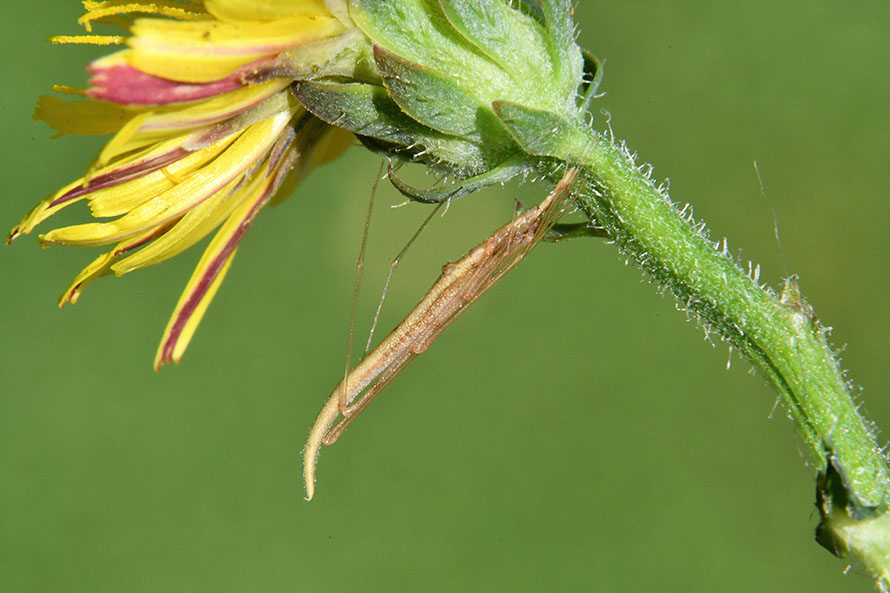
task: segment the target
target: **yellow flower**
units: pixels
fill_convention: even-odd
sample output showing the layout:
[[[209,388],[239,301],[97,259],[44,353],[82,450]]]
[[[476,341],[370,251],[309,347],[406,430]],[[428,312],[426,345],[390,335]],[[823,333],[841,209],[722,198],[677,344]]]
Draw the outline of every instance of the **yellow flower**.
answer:
[[[11,231],[8,242],[31,231],[42,221],[69,205],[85,200],[93,216],[103,221],[52,229],[39,237],[43,244],[90,246],[115,244],[113,248],[90,263],[61,295],[60,306],[77,300],[84,287],[96,278],[111,273],[118,276],[170,259],[218,228],[189,281],[164,332],[154,365],[178,362],[231,263],[241,239],[260,210],[274,198],[286,196],[311,169],[340,155],[351,142],[351,135],[316,118],[301,107],[288,88],[294,80],[316,69],[341,67],[343,48],[349,46],[355,32],[340,2],[316,0],[206,0],[199,2],[87,0],[81,22],[90,34],[94,22],[122,27],[130,37],[93,35],[53,38],[56,43],[127,44],[127,48],[89,64],[90,87],[83,91],[58,86],[55,90],[82,95],[87,98],[69,103],[57,97],[42,97],[34,114],[62,134],[114,134],[83,176],[43,200]]]

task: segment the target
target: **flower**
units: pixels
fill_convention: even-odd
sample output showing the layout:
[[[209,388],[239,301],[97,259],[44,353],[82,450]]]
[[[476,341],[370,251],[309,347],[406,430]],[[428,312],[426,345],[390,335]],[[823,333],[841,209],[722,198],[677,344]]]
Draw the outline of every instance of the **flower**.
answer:
[[[39,236],[42,244],[81,246],[115,245],[84,268],[63,293],[58,304],[75,303],[86,285],[107,273],[118,276],[168,260],[217,229],[171,315],[155,360],[155,367],[179,360],[230,265],[240,241],[260,210],[273,199],[285,197],[314,167],[338,157],[352,141],[352,135],[313,116],[296,100],[289,88],[295,78],[350,68],[347,57],[362,50],[344,7],[334,0],[239,0],[100,2],[85,0],[86,14],[79,20],[90,35],[52,38],[57,43],[127,44],[127,48],[89,64],[89,89],[54,88],[64,93],[81,95],[86,99],[68,102],[52,95],[40,98],[35,115],[61,134],[114,134],[82,177],[44,199],[11,231],[7,242],[30,232],[40,223],[65,207],[85,200],[97,222],[57,228]],[[91,35],[93,23],[118,26],[130,33],[130,37]]]
[[[55,43],[127,44],[127,48],[89,64],[90,84],[85,91],[57,85],[54,90],[84,97],[69,103],[56,96],[40,98],[35,115],[61,134],[114,134],[82,177],[41,201],[10,233],[8,243],[62,209],[85,200],[97,222],[56,228],[39,236],[43,245],[114,246],[83,269],[61,296],[60,305],[76,301],[87,284],[108,273],[119,276],[170,259],[217,229],[176,306],[162,338],[154,366],[178,362],[229,267],[243,235],[264,205],[288,194],[310,170],[340,155],[356,135],[367,147],[389,157],[423,163],[433,172],[458,182],[428,191],[409,187],[390,171],[391,181],[409,198],[425,202],[451,200],[486,186],[545,170],[544,175],[558,180],[563,163],[552,152],[551,141],[575,137],[598,79],[599,65],[575,46],[569,0],[299,0],[84,0],[86,35],[53,37]],[[93,23],[121,27],[129,36],[93,34]]]

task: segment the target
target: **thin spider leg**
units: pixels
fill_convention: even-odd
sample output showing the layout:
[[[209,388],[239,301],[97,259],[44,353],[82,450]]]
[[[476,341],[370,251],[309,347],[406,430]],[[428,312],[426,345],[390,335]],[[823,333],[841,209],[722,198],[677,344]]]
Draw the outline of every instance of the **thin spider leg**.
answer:
[[[345,409],[347,395],[346,390],[347,382],[350,372],[355,322],[357,308],[364,265],[364,259],[376,191],[382,174],[385,161],[381,160],[378,172],[371,190],[359,254],[356,264],[356,272],[347,344],[347,349],[344,373],[343,388],[340,399],[340,407]]]
[[[446,202],[438,202],[405,245],[391,262],[378,305],[374,315],[364,352],[365,356],[370,350],[372,341],[383,305],[394,273],[402,258],[421,233],[426,227],[435,215]]]

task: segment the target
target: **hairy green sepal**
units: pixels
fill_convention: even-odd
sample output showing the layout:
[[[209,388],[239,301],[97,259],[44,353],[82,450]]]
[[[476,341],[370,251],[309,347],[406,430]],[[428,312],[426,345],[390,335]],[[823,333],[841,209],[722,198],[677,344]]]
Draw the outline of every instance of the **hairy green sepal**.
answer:
[[[483,145],[458,136],[443,133],[421,124],[402,111],[383,86],[361,83],[322,82],[314,81],[294,84],[293,91],[298,100],[316,116],[330,124],[341,127],[358,135],[379,141],[380,150],[417,162],[421,162],[446,169],[448,173],[467,175],[496,166],[495,155]]]
[[[580,111],[579,90],[585,83],[585,67],[591,64],[572,41],[574,33],[567,2],[507,2],[503,0],[349,0],[349,14],[372,49],[366,53],[350,41],[348,54],[362,59],[371,54],[376,71],[360,80],[344,80],[343,73],[349,69],[341,61],[328,75],[317,73],[295,86],[295,96],[312,113],[323,120],[356,133],[367,146],[386,155],[424,163],[437,172],[457,180],[458,185],[444,189],[420,190],[396,183],[398,189],[414,200],[436,201],[447,195],[462,195],[493,182],[502,183],[516,175],[535,169],[539,161],[518,143],[492,105],[498,101],[534,106],[573,120]]]

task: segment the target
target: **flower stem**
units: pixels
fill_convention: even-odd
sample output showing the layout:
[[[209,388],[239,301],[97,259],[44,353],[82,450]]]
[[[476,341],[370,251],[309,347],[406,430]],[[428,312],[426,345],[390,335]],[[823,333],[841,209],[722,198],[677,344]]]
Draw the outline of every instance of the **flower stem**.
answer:
[[[601,226],[624,254],[675,295],[681,308],[697,316],[708,332],[714,330],[749,359],[776,388],[801,437],[808,462],[819,472],[818,497],[822,521],[817,532],[821,543],[840,556],[849,555],[863,563],[884,590],[890,585],[890,468],[866,420],[859,413],[841,369],[826,338],[826,332],[799,291],[795,276],[788,279],[780,296],[744,272],[725,246],[710,240],[701,225],[670,201],[664,188],[658,188],[648,175],[647,168],[638,166],[623,144],[616,144],[587,126],[569,126],[560,139],[561,149],[551,150],[549,154],[579,164],[586,172],[578,203],[587,216]]]

